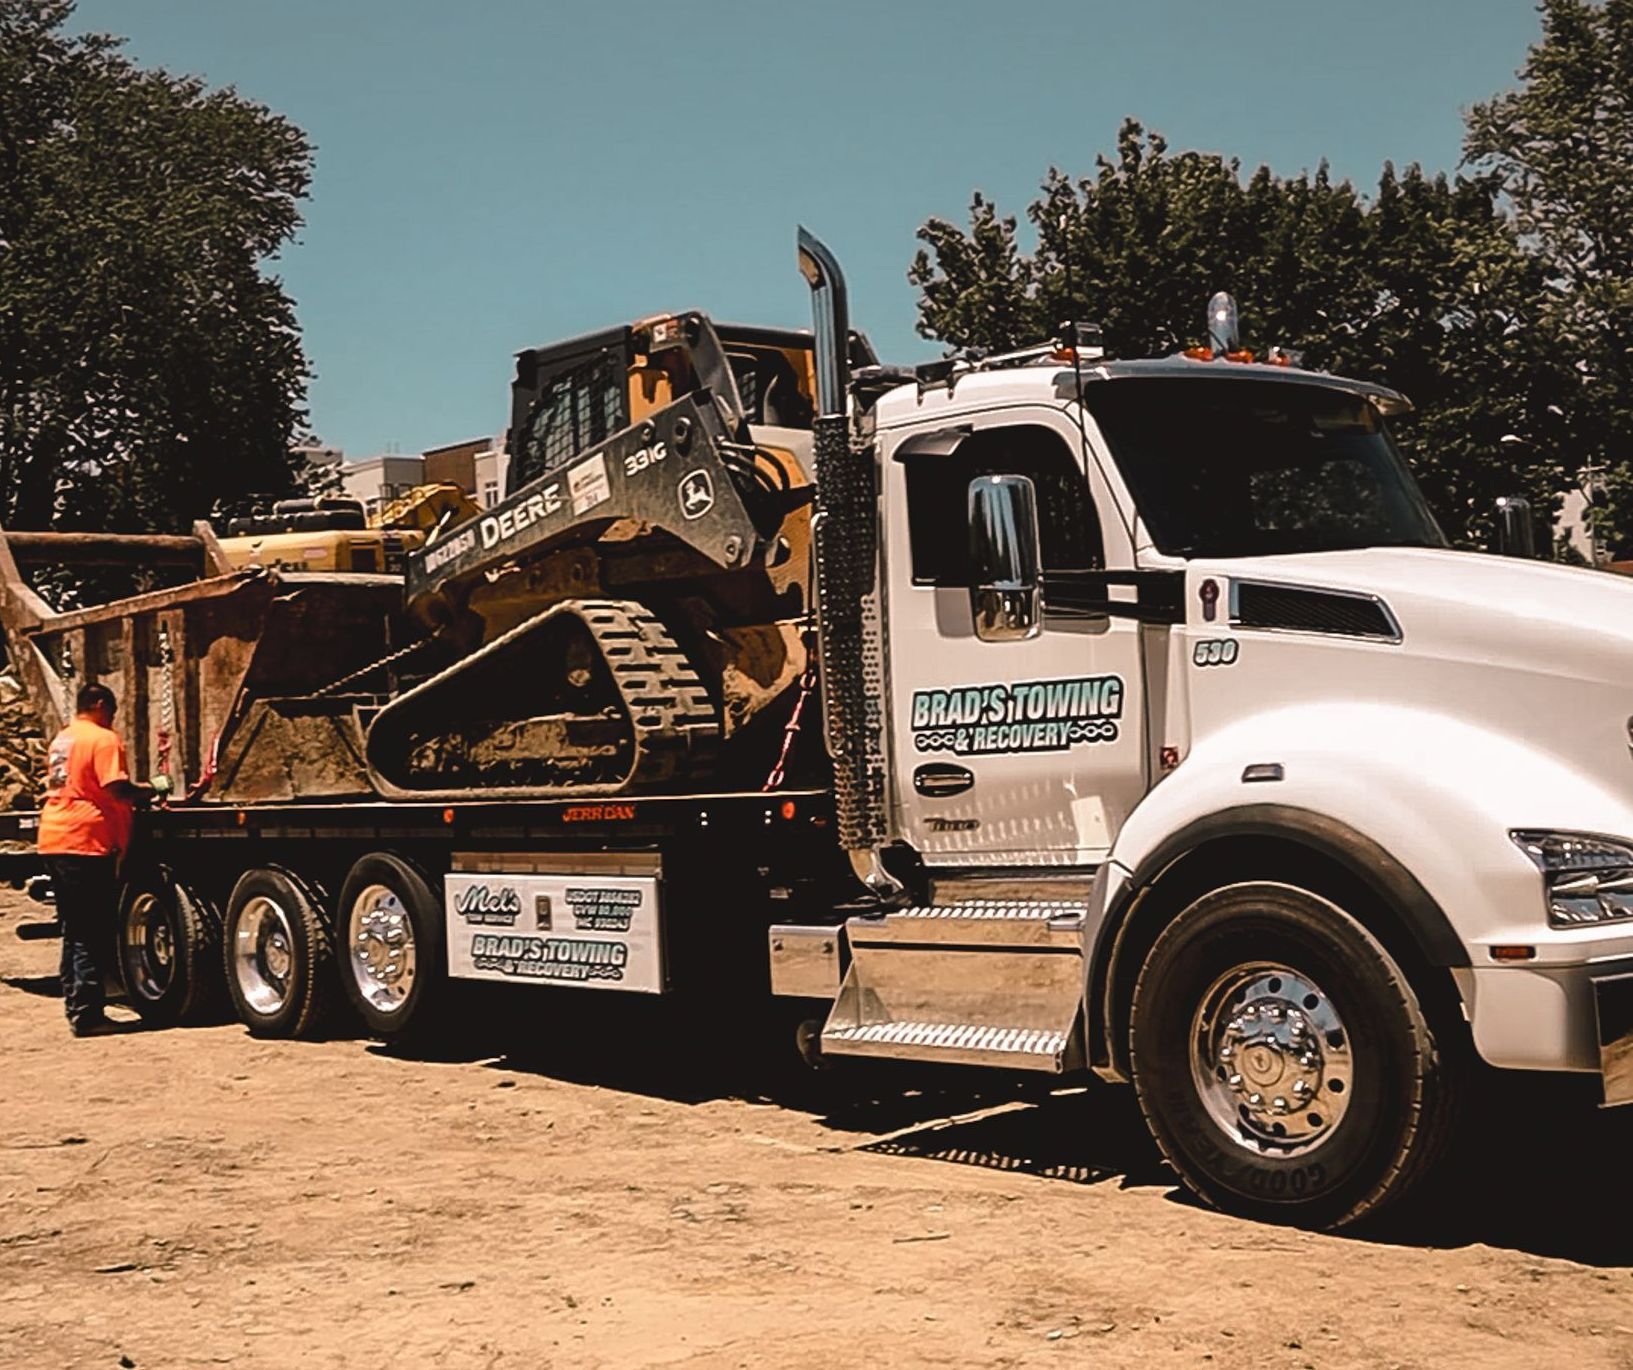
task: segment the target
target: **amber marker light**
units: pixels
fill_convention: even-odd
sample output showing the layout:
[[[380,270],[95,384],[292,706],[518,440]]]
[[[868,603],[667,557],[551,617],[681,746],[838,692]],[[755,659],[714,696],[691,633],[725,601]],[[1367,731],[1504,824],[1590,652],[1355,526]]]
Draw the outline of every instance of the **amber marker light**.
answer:
[[[451,807],[443,809],[442,820],[445,825],[452,825],[455,821],[455,809]]]
[[[783,820],[790,821],[796,817],[797,811],[797,807],[796,802],[790,799],[783,801],[780,807],[780,815]]]
[[[1503,944],[1489,947],[1491,959],[1498,962],[1518,962],[1536,959],[1536,947],[1531,945]]]

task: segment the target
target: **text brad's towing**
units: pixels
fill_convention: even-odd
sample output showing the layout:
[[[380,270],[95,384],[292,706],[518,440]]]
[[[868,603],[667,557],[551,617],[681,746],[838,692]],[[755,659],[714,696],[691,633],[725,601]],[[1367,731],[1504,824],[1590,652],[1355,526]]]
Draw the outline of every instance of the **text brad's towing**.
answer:
[[[1121,717],[1124,686],[1118,675],[1070,679],[922,690],[913,695],[911,722],[916,750],[970,755],[1060,750],[1077,743],[1116,741],[1119,732],[1115,720]]]

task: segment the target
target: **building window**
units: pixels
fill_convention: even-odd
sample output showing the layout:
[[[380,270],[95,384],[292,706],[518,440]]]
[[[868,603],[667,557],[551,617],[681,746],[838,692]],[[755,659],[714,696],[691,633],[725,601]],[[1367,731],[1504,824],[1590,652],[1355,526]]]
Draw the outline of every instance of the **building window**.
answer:
[[[499,486],[497,480],[485,480],[482,485],[480,500],[482,508],[492,508],[498,501],[498,494]]]

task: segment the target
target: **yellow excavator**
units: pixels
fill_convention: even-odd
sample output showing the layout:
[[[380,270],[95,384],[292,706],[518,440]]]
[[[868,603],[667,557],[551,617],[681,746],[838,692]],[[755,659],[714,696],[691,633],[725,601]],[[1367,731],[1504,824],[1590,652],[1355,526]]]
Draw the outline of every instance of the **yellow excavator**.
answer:
[[[480,513],[480,507],[468,493],[454,484],[427,484],[416,487],[369,515],[362,501],[347,496],[323,495],[277,501],[270,513],[231,519],[218,545],[233,570],[254,566],[292,570],[402,574],[409,554],[424,546],[438,528],[461,522]]]

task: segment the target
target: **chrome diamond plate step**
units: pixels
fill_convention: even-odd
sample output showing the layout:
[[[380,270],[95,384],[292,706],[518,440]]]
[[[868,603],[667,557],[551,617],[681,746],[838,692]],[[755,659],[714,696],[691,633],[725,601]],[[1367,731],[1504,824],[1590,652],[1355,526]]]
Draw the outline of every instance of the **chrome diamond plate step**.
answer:
[[[880,916],[850,918],[846,927],[852,946],[903,943],[953,945],[1055,946],[1075,947],[1088,905],[1075,901],[1017,901],[972,900],[955,903],[917,906]]]
[[[839,1055],[898,1057],[941,1060],[953,1063],[996,1065],[1059,1072],[1070,1041],[1067,1033],[1048,1029],[897,1021],[826,1030],[821,1038],[824,1051]]]
[[[1059,1072],[1081,1063],[1080,1021],[1084,973],[1081,936],[1088,906],[1077,900],[971,899],[923,905],[882,915],[849,918],[845,928],[852,959],[822,1034],[823,1049],[833,1054],[932,1060]]]

